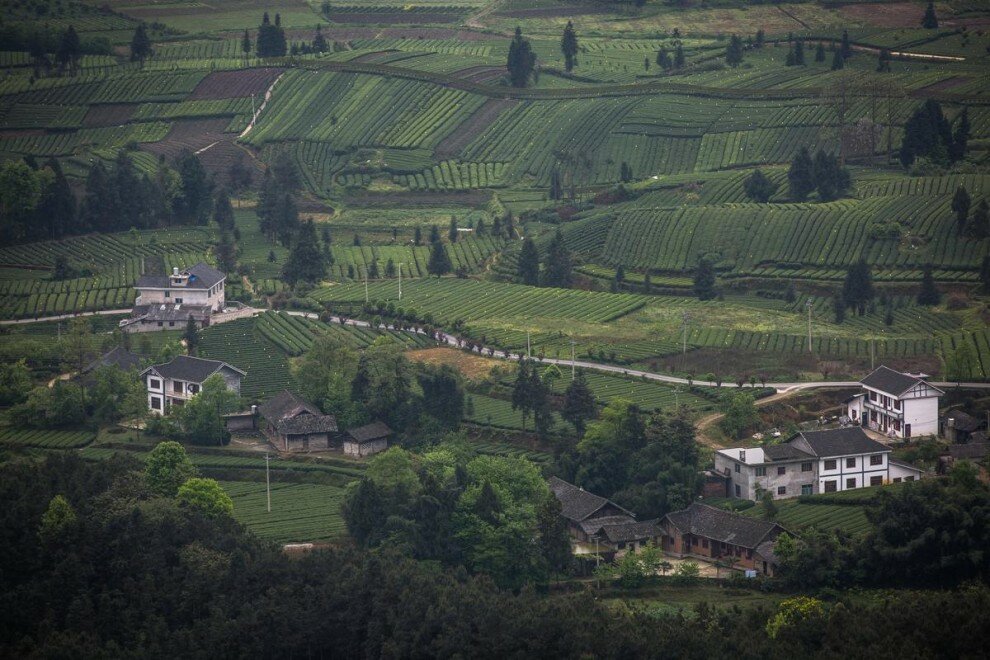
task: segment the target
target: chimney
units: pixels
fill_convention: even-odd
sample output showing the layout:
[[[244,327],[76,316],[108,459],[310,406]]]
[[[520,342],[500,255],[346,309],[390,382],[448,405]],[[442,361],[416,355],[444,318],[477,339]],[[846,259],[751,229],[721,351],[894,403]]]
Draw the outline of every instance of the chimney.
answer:
[[[947,428],[953,429],[955,425],[955,420],[951,417],[947,419]]]
[[[746,454],[745,450],[740,450],[739,453],[739,460],[743,462],[745,462],[746,458]]]
[[[173,276],[178,276],[179,274],[179,268],[177,267],[173,267]]]
[[[258,413],[258,406],[256,405],[251,405],[251,414],[256,416]]]

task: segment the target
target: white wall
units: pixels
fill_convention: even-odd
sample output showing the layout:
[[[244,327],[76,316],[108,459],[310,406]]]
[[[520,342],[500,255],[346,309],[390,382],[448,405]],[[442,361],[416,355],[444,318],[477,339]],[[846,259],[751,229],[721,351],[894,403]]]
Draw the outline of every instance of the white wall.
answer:
[[[904,423],[911,424],[911,433],[912,437],[928,435],[938,435],[938,396],[922,399],[908,399],[903,401]]]

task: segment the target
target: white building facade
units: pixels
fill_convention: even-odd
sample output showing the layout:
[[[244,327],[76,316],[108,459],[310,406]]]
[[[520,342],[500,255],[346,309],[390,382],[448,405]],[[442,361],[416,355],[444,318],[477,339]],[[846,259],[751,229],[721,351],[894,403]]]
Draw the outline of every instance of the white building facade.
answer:
[[[183,405],[201,391],[203,384],[211,375],[220,374],[230,390],[239,394],[241,382],[246,373],[222,361],[209,360],[187,356],[178,356],[168,363],[153,365],[140,374],[147,391],[148,407],[153,414],[164,415],[169,413],[174,407]]]
[[[852,422],[861,426],[893,437],[905,439],[938,434],[939,397],[944,393],[918,376],[903,373],[881,366],[861,381],[864,390],[846,402],[846,413]]]
[[[200,327],[208,326],[213,314],[222,312],[226,306],[225,295],[225,274],[204,263],[199,263],[187,269],[174,268],[170,275],[147,275],[140,277],[136,285],[137,293],[131,317],[121,322],[121,329],[130,332],[134,332],[181,328],[185,326],[190,318]]]

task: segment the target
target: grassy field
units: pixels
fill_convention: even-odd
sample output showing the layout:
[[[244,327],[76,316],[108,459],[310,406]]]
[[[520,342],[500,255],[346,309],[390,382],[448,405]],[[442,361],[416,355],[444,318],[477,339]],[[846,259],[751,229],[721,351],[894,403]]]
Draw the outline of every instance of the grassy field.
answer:
[[[232,498],[234,505],[234,518],[260,537],[264,539],[280,543],[333,541],[345,538],[347,534],[340,510],[344,489],[328,485],[305,483],[273,483],[271,489],[271,512],[267,511],[266,485],[262,482],[222,481],[221,485]]]

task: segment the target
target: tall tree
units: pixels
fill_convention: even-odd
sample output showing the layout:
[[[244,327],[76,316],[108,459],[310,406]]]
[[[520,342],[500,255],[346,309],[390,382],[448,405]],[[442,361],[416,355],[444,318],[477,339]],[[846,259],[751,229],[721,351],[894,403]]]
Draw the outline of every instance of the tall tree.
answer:
[[[964,231],[968,222],[971,199],[966,189],[963,185],[959,185],[953,197],[951,208],[956,215],[957,227],[957,233],[961,235]]]
[[[575,379],[571,381],[565,392],[564,403],[561,415],[564,419],[573,425],[578,435],[583,435],[587,422],[595,418],[597,411],[595,397],[588,384],[585,372],[582,370],[577,372]]]
[[[527,236],[523,242],[517,265],[517,276],[523,284],[532,285],[537,285],[539,282],[539,254],[535,244],[531,238]]]
[[[130,60],[139,62],[143,65],[146,59],[153,55],[152,43],[147,33],[146,28],[144,23],[140,23],[136,28],[130,44]]]
[[[914,111],[905,124],[900,153],[900,161],[905,168],[909,168],[917,157],[925,157],[939,164],[948,164],[955,151],[951,127],[939,103],[931,98]]]
[[[825,47],[823,42],[819,42],[816,49],[815,54],[815,62],[820,63],[825,62],[826,58],[826,54]]]
[[[431,243],[430,255],[427,268],[429,274],[435,275],[439,278],[452,270],[452,264],[448,253],[442,241],[438,239]]]
[[[678,42],[675,48],[674,61],[674,69],[680,69],[684,67],[686,63],[686,59],[682,44]]]
[[[249,58],[252,48],[252,44],[251,37],[249,31],[245,28],[241,42],[241,49],[243,54],[245,58]]]
[[[929,264],[924,267],[920,290],[917,297],[917,301],[919,305],[928,306],[934,306],[939,304],[941,300],[941,294],[936,286],[932,271],[932,266]]]
[[[804,44],[803,40],[799,39],[795,41],[794,48],[794,60],[795,64],[801,66],[805,65],[805,61]]]
[[[196,355],[200,337],[197,325],[191,314],[187,319],[187,323],[182,338],[186,343],[186,350],[188,355],[196,356]]]
[[[983,199],[977,206],[971,218],[969,226],[969,234],[976,239],[982,239],[990,237],[990,208],[986,199]]]
[[[190,460],[184,447],[176,441],[165,441],[157,444],[147,456],[144,473],[147,484],[153,492],[166,496],[174,496],[181,485],[191,478],[196,476],[197,471]]]
[[[576,62],[575,58],[578,51],[578,41],[571,21],[568,21],[563,33],[561,44],[561,50],[565,58],[565,71],[571,72]]]
[[[529,41],[523,38],[521,28],[516,26],[514,37],[510,45],[507,60],[507,68],[512,86],[519,88],[526,87],[536,65],[536,56],[531,47]]]
[[[921,23],[922,27],[926,29],[936,29],[939,27],[939,23],[933,2],[929,2],[924,13]]]
[[[80,38],[72,25],[69,25],[60,37],[58,48],[56,52],[56,61],[62,70],[68,70],[71,76],[76,74],[82,55],[82,50]]]
[[[422,242],[422,231],[420,226],[417,226],[414,231],[414,246],[420,246]]]
[[[735,34],[731,36],[729,43],[726,48],[725,58],[727,63],[732,67],[737,67],[743,60],[743,46],[741,38]]]
[[[744,191],[747,197],[755,201],[763,203],[767,202],[778,189],[778,185],[767,178],[759,169],[755,169],[749,177],[744,181]]]
[[[968,113],[968,108],[964,107],[957,120],[950,150],[950,155],[953,161],[958,161],[965,157],[971,129]]]
[[[522,427],[525,431],[527,419],[533,411],[533,399],[531,389],[532,384],[531,371],[535,370],[530,365],[529,360],[524,359],[520,359],[518,365],[516,377],[514,381],[511,397],[511,405],[513,410],[519,410],[522,418]]]
[[[707,257],[701,257],[698,261],[694,273],[693,282],[695,295],[701,300],[709,300],[715,298],[717,294],[716,287],[716,275],[713,263]]]
[[[208,177],[198,156],[187,149],[182,151],[177,160],[176,167],[180,180],[180,192],[173,202],[173,210],[178,220],[186,224],[204,225],[207,221],[212,207],[212,183]]]
[[[42,188],[36,214],[40,225],[46,227],[45,237],[54,240],[60,238],[66,234],[77,233],[79,229],[76,225],[76,199],[57,159],[51,158],[45,164],[45,168],[52,172],[52,178],[50,183]]]
[[[451,243],[456,243],[458,239],[459,235],[458,225],[457,220],[455,216],[451,215],[450,220],[448,232],[448,238]]]
[[[870,265],[862,259],[848,268],[844,284],[842,295],[846,305],[857,310],[858,314],[864,314],[867,306],[873,299],[875,295],[872,279],[872,271]]]
[[[788,172],[789,192],[791,199],[798,201],[804,200],[816,187],[814,176],[814,165],[807,147],[802,147],[798,152],[793,161]]]
[[[990,292],[990,255],[986,255],[983,259],[980,269],[980,281],[984,292]]]
[[[233,208],[232,207],[229,194],[225,188],[221,188],[217,194],[214,201],[213,219],[217,224],[220,229],[232,230],[235,224]]]
[[[841,50],[836,50],[833,56],[831,67],[831,71],[836,71],[844,69],[845,58],[844,57]]]
[[[657,65],[661,67],[664,71],[668,71],[673,68],[673,62],[665,47],[661,46],[658,50],[656,60]]]
[[[543,286],[570,288],[572,281],[572,261],[571,254],[566,245],[562,232],[558,228],[548,247],[545,267],[541,274]]]
[[[296,239],[282,270],[282,278],[291,285],[295,285],[299,281],[314,283],[326,276],[326,262],[321,256],[315,226],[312,220],[303,223],[296,233]]]
[[[225,229],[221,229],[218,243],[214,248],[214,252],[220,269],[227,273],[231,273],[236,271],[238,251],[231,232]]]
[[[853,54],[850,38],[849,37],[848,30],[844,30],[843,32],[839,50],[843,60],[847,60],[851,58]]]

